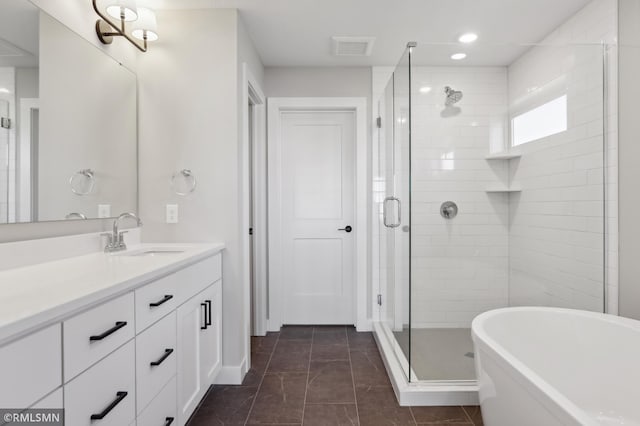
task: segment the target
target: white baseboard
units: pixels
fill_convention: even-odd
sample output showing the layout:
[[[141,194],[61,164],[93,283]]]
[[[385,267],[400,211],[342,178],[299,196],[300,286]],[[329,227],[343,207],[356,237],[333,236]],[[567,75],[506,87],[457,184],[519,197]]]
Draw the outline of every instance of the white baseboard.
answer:
[[[362,320],[357,322],[356,327],[356,331],[359,332],[369,332],[373,331],[373,328],[371,319],[365,319],[367,320]]]
[[[220,371],[213,384],[220,385],[241,385],[243,380],[245,376],[248,371],[246,357],[239,366],[223,366]]]

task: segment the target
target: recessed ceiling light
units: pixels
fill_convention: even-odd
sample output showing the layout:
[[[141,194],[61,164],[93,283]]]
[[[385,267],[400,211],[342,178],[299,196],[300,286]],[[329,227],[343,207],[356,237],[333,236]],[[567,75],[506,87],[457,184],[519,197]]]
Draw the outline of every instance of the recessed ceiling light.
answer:
[[[419,89],[419,92],[425,94],[431,92],[432,88],[428,86],[424,86]]]
[[[452,55],[451,54],[451,59],[454,60],[461,60],[466,58],[468,56],[464,53],[456,53]]]
[[[458,39],[460,43],[471,43],[475,42],[478,38],[478,35],[474,33],[466,33],[461,35]]]

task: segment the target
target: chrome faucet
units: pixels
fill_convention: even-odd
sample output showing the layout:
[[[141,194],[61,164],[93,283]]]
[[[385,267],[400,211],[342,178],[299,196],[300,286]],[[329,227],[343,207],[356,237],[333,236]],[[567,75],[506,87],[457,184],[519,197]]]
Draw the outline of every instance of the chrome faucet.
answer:
[[[119,231],[119,224],[121,220],[129,218],[136,220],[138,226],[142,226],[142,222],[136,214],[129,212],[123,213],[114,220],[112,233],[108,233],[100,234],[107,237],[107,244],[105,247],[104,251],[108,253],[122,251],[127,249],[126,245],[124,242],[124,234],[129,231]]]

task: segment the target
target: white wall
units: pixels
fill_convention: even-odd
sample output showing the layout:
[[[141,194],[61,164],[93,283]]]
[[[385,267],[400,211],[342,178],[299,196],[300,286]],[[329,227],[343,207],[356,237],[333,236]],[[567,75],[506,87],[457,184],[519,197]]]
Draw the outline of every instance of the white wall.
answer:
[[[616,27],[616,5],[614,0],[594,0],[541,42],[547,46],[533,47],[509,67],[509,102],[512,115],[565,94],[568,98],[568,131],[517,147],[523,154],[521,159],[510,161],[510,178],[524,190],[510,197],[510,301],[512,305],[538,305],[567,307],[599,311],[603,310],[604,238],[603,204],[604,200],[603,166],[605,159],[603,109],[603,51],[599,42],[615,43]],[[617,269],[615,189],[616,161],[616,128],[609,125],[610,188],[609,227],[612,243],[609,249],[608,280],[612,295],[608,309],[612,313],[617,313]],[[609,108],[608,123],[615,123],[616,111]],[[614,79],[608,83],[615,85]]]
[[[620,315],[640,320],[640,261],[640,220],[638,220],[638,212],[640,208],[640,192],[637,187],[640,180],[640,168],[637,163],[640,156],[640,120],[638,120],[638,99],[640,99],[640,85],[637,80],[640,73],[640,27],[638,23],[640,19],[640,0],[619,0],[619,41],[620,45],[619,82],[621,90],[619,94],[619,115],[620,173],[619,177],[620,249]]]
[[[143,239],[148,242],[190,242],[223,241],[227,246],[223,259],[224,338],[223,357],[224,367],[239,367],[245,356],[247,337],[241,330],[245,330],[244,303],[246,296],[242,284],[242,245],[244,234],[241,228],[241,153],[239,125],[239,62],[243,60],[252,63],[254,75],[262,75],[261,64],[239,27],[238,12],[232,9],[208,9],[204,10],[164,10],[158,12],[158,24],[162,29],[162,37],[149,52],[141,56],[138,64],[139,84],[139,113],[140,197],[141,214],[145,225]],[[199,183],[195,192],[185,197],[178,196],[171,189],[169,183],[172,174],[184,168],[192,170]],[[165,224],[165,206],[170,203],[179,205],[179,224]]]

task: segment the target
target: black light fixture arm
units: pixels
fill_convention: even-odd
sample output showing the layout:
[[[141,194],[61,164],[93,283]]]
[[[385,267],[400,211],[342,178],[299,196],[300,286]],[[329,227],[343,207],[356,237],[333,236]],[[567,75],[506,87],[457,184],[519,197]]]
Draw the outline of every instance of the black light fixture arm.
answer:
[[[142,47],[139,43],[126,33],[124,15],[121,15],[120,25],[113,22],[104,14],[98,9],[97,0],[92,0],[94,10],[101,19],[96,21],[96,32],[98,37],[103,44],[111,44],[113,40],[113,37],[124,37],[139,50],[142,52],[147,52],[147,42],[146,33],[145,35]]]

